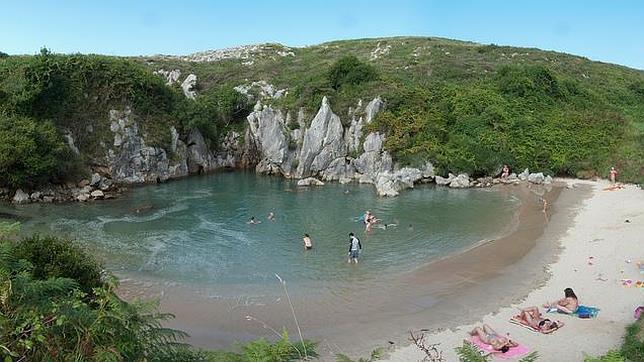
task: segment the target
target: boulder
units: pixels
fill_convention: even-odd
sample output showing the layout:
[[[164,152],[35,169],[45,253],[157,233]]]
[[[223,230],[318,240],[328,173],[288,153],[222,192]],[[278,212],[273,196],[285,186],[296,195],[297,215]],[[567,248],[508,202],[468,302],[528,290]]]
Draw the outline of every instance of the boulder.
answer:
[[[422,170],[422,178],[427,179],[433,179],[435,176],[434,167],[432,163],[427,161],[423,169]]]
[[[39,201],[42,195],[42,193],[38,191],[35,191],[37,192],[33,192],[30,196],[30,199],[33,201]]]
[[[451,173],[449,173],[447,178],[445,178],[441,176],[435,176],[435,180],[436,184],[442,186],[449,185],[453,180],[456,176]]]
[[[196,85],[197,80],[197,76],[193,74],[189,74],[182,83],[181,87],[185,96],[190,99],[194,99],[196,95],[196,91],[194,90]]]
[[[101,182],[102,178],[98,173],[94,173],[93,175],[92,173],[91,181],[90,179],[89,185],[94,187],[98,187],[99,183]]]
[[[42,199],[44,203],[52,203],[54,200],[55,199],[54,196],[43,196],[43,198]]]
[[[553,182],[553,178],[549,175],[545,176],[544,180],[544,184],[551,184]]]
[[[103,198],[104,196],[104,195],[103,191],[99,190],[94,190],[96,191],[92,191],[90,194],[91,197],[96,199],[99,198]]]
[[[11,201],[15,204],[24,204],[29,202],[29,195],[26,193],[21,189],[17,189]]]
[[[530,174],[528,168],[526,168],[523,172],[518,175],[519,180],[524,181],[526,181],[528,177]]]
[[[87,201],[90,197],[90,195],[88,194],[81,194],[77,196],[76,195],[76,200],[82,202],[83,202]]]
[[[90,180],[84,179],[79,182],[78,182],[77,186],[80,188],[82,188],[86,186],[90,185]]]
[[[459,174],[457,177],[453,178],[449,185],[449,187],[454,188],[466,188],[470,187],[470,183],[469,176],[466,174]]]
[[[313,177],[309,177],[307,178],[298,180],[297,185],[298,186],[323,186],[324,184],[325,183]]]
[[[98,186],[99,189],[103,191],[105,191],[109,189],[113,184],[112,180],[107,178],[102,178]]]
[[[532,173],[528,175],[527,180],[532,183],[536,184],[540,184],[544,183],[545,177],[543,173],[539,172],[540,173]]]

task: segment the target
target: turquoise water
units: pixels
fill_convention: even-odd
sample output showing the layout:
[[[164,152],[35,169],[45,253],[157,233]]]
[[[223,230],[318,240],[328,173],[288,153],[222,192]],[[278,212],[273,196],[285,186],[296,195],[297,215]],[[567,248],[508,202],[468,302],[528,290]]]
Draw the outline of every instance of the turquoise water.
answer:
[[[23,221],[22,232],[26,234],[37,232],[68,236],[87,247],[104,262],[107,267],[123,277],[206,287],[217,295],[259,295],[275,289],[275,272],[288,280],[299,292],[316,291],[335,286],[353,284],[367,285],[411,270],[434,259],[465,249],[482,240],[496,237],[509,223],[519,203],[509,193],[493,189],[453,190],[431,186],[420,186],[395,198],[378,198],[371,185],[342,185],[331,183],[322,187],[298,188],[293,181],[240,172],[193,177],[159,185],[134,188],[119,199],[100,202],[56,205],[35,204],[16,207],[0,204],[0,211],[20,216]],[[368,233],[357,219],[367,208],[385,222],[399,225],[385,230],[375,229]],[[347,265],[348,232],[354,232],[361,240],[364,248],[359,265]],[[314,250],[304,251],[302,233],[310,233]],[[245,222],[254,215],[262,224],[250,225]],[[273,222],[266,218],[271,210],[276,216]]]

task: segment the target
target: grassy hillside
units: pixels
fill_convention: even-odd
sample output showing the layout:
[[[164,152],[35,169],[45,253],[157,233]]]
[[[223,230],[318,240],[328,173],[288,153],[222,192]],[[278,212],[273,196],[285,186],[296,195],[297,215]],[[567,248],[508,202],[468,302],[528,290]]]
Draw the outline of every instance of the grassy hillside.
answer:
[[[311,117],[324,96],[328,96],[334,111],[347,121],[350,107],[379,95],[386,101],[386,108],[371,126],[388,134],[387,147],[400,164],[415,164],[427,159],[434,161],[440,171],[467,172],[473,175],[491,174],[503,163],[508,163],[516,170],[528,167],[532,170],[579,177],[606,176],[609,166],[616,165],[623,180],[643,182],[644,167],[644,71],[592,61],[581,57],[535,49],[483,45],[437,38],[388,38],[331,42],[304,48],[288,48],[275,43],[227,51],[206,52],[184,57],[165,56],[124,58],[97,56],[62,56],[43,54],[33,57],[0,57],[0,122],[51,123],[61,132],[72,129],[87,137],[80,140],[82,153],[91,154],[100,147],[100,132],[86,132],[88,124],[99,131],[108,128],[106,108],[131,106],[153,144],[166,145],[169,139],[169,125],[176,125],[182,134],[192,127],[203,129],[214,141],[235,115],[238,121],[249,107],[231,91],[232,87],[262,80],[289,92],[273,102],[276,107],[296,111],[302,106]],[[196,102],[184,100],[177,85],[168,88],[152,71],[180,69],[183,77],[191,72],[198,76]],[[6,161],[0,145],[0,170],[11,170],[20,160]],[[15,137],[14,126],[0,125],[0,137]],[[0,179],[0,184],[16,185],[20,183]],[[347,56],[354,56],[359,62],[347,62]],[[50,172],[47,177],[63,177]]]

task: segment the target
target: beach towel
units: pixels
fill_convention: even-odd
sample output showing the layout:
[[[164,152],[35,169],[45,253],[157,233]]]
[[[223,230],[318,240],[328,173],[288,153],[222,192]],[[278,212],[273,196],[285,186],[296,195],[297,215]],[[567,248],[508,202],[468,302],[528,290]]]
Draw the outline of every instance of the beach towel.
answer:
[[[479,349],[487,353],[492,353],[496,357],[500,359],[508,359],[519,358],[525,355],[529,352],[528,348],[522,345],[515,347],[510,348],[507,353],[502,353],[493,349],[490,345],[483,343],[477,336],[473,336],[469,338],[469,342],[476,346]]]
[[[544,332],[538,329],[526,324],[525,323],[519,316],[514,316],[510,319],[510,323],[523,327],[531,331],[538,333],[546,334],[550,334],[562,327],[560,327],[554,328],[549,330],[546,332]]]
[[[596,307],[590,306],[579,305],[577,309],[573,314],[580,318],[586,319],[590,318],[594,318],[597,317],[598,313],[599,313],[600,309]],[[549,313],[555,313],[560,312],[555,308],[550,308],[546,311]],[[566,313],[560,313],[563,314],[568,314]]]

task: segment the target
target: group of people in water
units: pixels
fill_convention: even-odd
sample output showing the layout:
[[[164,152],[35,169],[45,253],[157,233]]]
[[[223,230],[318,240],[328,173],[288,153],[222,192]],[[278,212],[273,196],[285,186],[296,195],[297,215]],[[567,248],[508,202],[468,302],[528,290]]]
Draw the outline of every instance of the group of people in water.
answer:
[[[551,333],[565,325],[560,321],[554,321],[546,317],[542,314],[537,306],[530,307],[521,309],[519,314],[514,316],[512,320],[535,331],[546,334]],[[484,324],[483,326],[476,327],[468,334],[478,337],[481,342],[490,346],[495,352],[506,353],[512,348],[518,346],[518,343],[510,338],[509,335],[504,336],[498,333],[488,325]],[[571,287],[564,290],[564,298],[551,303],[547,303],[543,305],[547,312],[552,311],[567,314],[575,314],[579,306],[579,300]]]
[[[348,263],[357,263],[362,249],[362,244],[352,231],[349,235]],[[365,231],[369,232],[373,227],[382,221],[368,210],[364,214],[360,219],[365,225]],[[313,242],[309,234],[305,233],[302,238],[305,251],[313,249]],[[261,224],[263,222],[254,216],[251,216],[246,223],[253,225]],[[382,229],[386,229],[390,227],[394,227],[398,225],[396,222],[391,224],[383,224],[379,225]],[[275,213],[270,211],[266,219],[270,221],[275,221]]]

